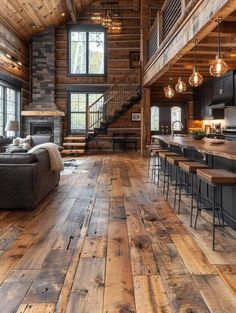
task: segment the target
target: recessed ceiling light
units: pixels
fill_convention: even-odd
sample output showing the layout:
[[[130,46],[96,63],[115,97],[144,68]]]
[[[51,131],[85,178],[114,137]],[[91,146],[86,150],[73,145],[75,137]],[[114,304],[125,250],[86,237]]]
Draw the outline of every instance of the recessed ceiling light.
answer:
[[[11,59],[11,56],[7,53],[5,54],[7,58]]]
[[[65,12],[62,12],[61,15],[63,17],[66,15]]]

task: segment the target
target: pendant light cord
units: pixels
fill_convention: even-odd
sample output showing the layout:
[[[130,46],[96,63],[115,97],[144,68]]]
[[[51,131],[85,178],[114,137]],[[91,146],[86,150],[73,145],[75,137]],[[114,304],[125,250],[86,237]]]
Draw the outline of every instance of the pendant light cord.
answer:
[[[221,53],[220,49],[221,50],[220,48],[221,44],[220,29],[220,23],[221,19],[219,18],[217,19],[218,25],[218,55],[220,55],[220,51]]]

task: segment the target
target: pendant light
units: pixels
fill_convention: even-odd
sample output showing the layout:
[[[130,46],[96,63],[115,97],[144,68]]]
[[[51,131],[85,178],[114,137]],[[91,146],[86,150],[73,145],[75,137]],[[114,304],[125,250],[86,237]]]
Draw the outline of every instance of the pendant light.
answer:
[[[165,97],[169,98],[173,98],[175,95],[175,93],[174,88],[173,90],[171,83],[172,79],[170,76],[169,81],[169,83],[167,87],[164,87],[164,89]]]
[[[180,62],[180,76],[179,76],[177,84],[175,86],[175,90],[179,93],[185,92],[187,88],[187,86],[183,80],[182,77],[182,66]],[[180,54],[179,56],[179,60],[180,60],[182,56]]]
[[[203,78],[201,74],[199,73],[196,63],[196,56],[197,44],[197,40],[195,40],[194,43],[195,43],[194,48],[194,63],[193,72],[189,78],[189,83],[192,87],[196,87],[200,86],[203,82]]]
[[[222,76],[228,71],[228,67],[227,63],[223,60],[221,52],[221,48],[220,33],[220,23],[222,19],[221,18],[217,18],[216,22],[218,23],[218,50],[215,59],[211,65],[209,69],[211,75],[215,77],[219,77]]]

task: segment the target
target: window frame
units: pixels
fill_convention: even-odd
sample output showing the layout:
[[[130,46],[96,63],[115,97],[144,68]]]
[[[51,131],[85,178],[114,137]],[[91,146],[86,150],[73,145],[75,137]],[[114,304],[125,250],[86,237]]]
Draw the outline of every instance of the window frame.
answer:
[[[174,110],[178,109],[179,111],[180,117],[179,121],[183,124],[182,117],[182,107],[178,105],[173,105],[175,106],[172,106],[170,111],[172,112],[170,112],[171,114],[170,113],[171,126],[174,121],[172,121],[172,116],[173,110]],[[174,127],[177,125],[178,125],[178,129],[174,129],[174,131],[181,132],[182,129],[180,124],[178,123],[179,124],[175,124]]]
[[[16,136],[20,134],[21,132],[21,120],[20,116],[21,108],[21,89],[13,85],[9,84],[4,81],[0,80],[0,86],[3,87],[3,138],[9,138],[11,137],[7,137],[7,131],[6,133],[5,128],[7,121],[7,89],[11,89],[15,91],[15,102],[14,100],[15,106],[15,116],[17,117],[14,119],[19,121],[19,130],[20,131],[16,132]]]
[[[89,104],[89,94],[99,94],[104,95],[104,89],[100,89],[84,90],[83,91],[79,89],[80,90],[72,90],[68,92],[68,98],[67,113],[68,111],[67,117],[68,115],[67,132],[69,134],[80,134],[82,133],[82,129],[81,132],[76,132],[72,133],[71,130],[71,113],[78,113],[74,111],[71,111],[71,95],[74,94],[85,94],[86,96],[86,109]],[[105,109],[103,106],[103,113]],[[87,130],[85,126],[85,128],[85,133]],[[86,115],[86,110],[85,113]],[[82,114],[82,111],[81,112]]]
[[[107,32],[105,27],[101,25],[72,25],[68,27],[67,32],[67,76],[76,77],[106,77],[107,75]],[[89,39],[88,41],[89,36],[89,32],[103,32],[104,34],[104,73],[102,74],[96,74],[92,73],[92,74],[88,73],[89,65],[89,61],[88,63],[89,57],[88,49]],[[86,73],[71,73],[71,32],[74,32],[72,31],[82,32],[86,32]]]
[[[152,105],[150,111],[150,118],[151,116],[150,121],[150,128],[151,132],[159,132],[160,130],[160,107],[156,105]],[[158,121],[158,130],[153,130],[152,127],[152,116],[153,116],[152,112],[153,108],[159,109],[158,110],[158,118],[159,116]]]

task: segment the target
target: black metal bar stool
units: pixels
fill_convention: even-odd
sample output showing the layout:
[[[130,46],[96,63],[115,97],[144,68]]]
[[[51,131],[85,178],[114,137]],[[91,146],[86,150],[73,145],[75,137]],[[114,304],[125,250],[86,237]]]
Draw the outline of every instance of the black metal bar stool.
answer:
[[[212,204],[212,220],[213,218],[212,227],[213,231],[212,242],[212,250],[215,250],[215,233],[216,227],[224,227],[224,214],[222,202],[222,192],[223,186],[231,186],[236,185],[236,174],[226,170],[220,169],[197,169],[197,177],[199,178],[198,199],[201,193],[201,182],[203,181],[207,183],[208,185],[212,187],[213,191],[213,200],[208,199]],[[197,220],[200,213],[202,209],[198,203],[197,212],[195,222],[195,229],[197,225]],[[216,195],[217,190],[219,190],[218,198],[219,199],[217,204]],[[218,219],[218,224],[216,221],[216,216]],[[219,214],[220,211],[220,216]]]
[[[166,160],[168,156],[179,156],[179,154],[169,151],[165,152],[160,152],[159,154],[160,164],[160,168],[161,172],[163,175],[163,182],[162,191],[164,195],[165,193],[165,188],[167,183],[168,175],[168,171],[167,164]]]
[[[152,167],[155,162],[156,155],[153,152],[154,150],[161,149],[161,146],[157,144],[154,144],[150,145],[146,145],[146,149],[149,151],[149,158],[148,169],[148,173],[152,168]]]
[[[173,176],[175,183],[173,184],[171,185],[175,187],[174,196],[174,204],[173,208],[175,209],[176,205],[177,191],[177,187],[178,187],[180,182],[179,179],[179,162],[184,161],[191,161],[187,158],[179,155],[177,156],[171,155],[173,156],[167,156],[166,160],[167,166],[167,170],[168,178],[167,183],[166,200],[168,200],[169,191],[170,183],[170,178],[172,178]],[[172,170],[173,168],[173,172]]]
[[[196,200],[197,192],[197,188],[195,187],[194,189],[194,176],[196,176],[197,169],[201,169],[208,168],[207,165],[203,164],[199,162],[191,161],[185,161],[181,161],[180,163],[179,161],[180,175],[179,195],[178,200],[178,213],[180,213],[181,198],[183,194],[182,192],[183,190],[184,185],[186,185],[183,181],[183,172],[187,174],[187,183],[190,184],[191,191],[190,194],[191,198],[190,215],[190,225],[192,228],[192,223],[194,204],[194,196]]]

